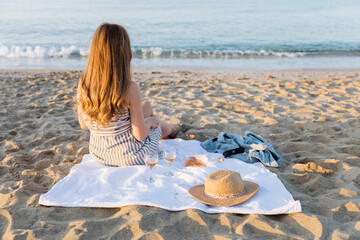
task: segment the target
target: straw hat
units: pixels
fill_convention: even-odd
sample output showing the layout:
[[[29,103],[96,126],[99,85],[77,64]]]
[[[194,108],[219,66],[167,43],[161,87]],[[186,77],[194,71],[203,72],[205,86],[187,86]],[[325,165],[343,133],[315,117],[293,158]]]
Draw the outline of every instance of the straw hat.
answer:
[[[251,198],[259,189],[259,185],[255,183],[248,181],[243,180],[238,172],[221,170],[212,173],[207,177],[204,184],[191,187],[188,191],[190,195],[199,201],[205,204],[223,207],[228,207],[242,203]]]

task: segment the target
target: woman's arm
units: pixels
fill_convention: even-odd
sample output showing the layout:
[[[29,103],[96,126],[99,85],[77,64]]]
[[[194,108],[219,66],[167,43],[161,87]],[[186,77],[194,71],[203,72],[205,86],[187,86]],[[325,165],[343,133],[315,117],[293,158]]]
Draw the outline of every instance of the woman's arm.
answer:
[[[131,83],[127,91],[127,95],[126,99],[128,99],[129,104],[130,108],[130,112],[132,128],[134,137],[138,140],[140,141],[147,137],[151,127],[157,127],[159,124],[159,119],[155,117],[149,117],[145,119],[144,118],[142,107],[142,103],[140,89],[138,85],[134,82],[131,82]]]

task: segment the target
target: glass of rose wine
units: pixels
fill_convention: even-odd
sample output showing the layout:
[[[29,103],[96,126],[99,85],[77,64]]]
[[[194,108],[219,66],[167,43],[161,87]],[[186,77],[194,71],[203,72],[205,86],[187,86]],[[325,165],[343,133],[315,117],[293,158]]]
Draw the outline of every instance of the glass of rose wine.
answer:
[[[166,175],[170,177],[174,175],[173,174],[170,170],[171,163],[176,159],[176,149],[172,147],[170,147],[166,148],[163,152],[163,156],[164,160],[168,163],[168,173]]]
[[[155,180],[152,178],[151,173],[152,168],[158,163],[158,154],[155,152],[148,152],[150,153],[146,153],[144,157],[144,161],[147,166],[149,166],[150,170],[150,172],[149,176],[146,180],[151,183],[153,183]]]

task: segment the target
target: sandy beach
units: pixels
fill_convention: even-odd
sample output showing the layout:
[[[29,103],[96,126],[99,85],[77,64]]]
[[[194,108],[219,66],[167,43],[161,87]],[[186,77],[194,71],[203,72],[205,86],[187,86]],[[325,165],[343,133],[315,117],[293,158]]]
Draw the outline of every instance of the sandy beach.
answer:
[[[88,153],[89,131],[80,129],[75,115],[72,101],[81,71],[0,71],[0,132],[0,236],[5,239],[216,239],[360,239],[360,71],[212,71],[173,71],[167,70],[155,71],[134,69],[133,79],[140,84],[144,100],[150,100],[158,117],[173,123],[181,124],[181,130],[175,137],[202,141],[215,137],[222,131],[243,135],[247,129],[267,139],[284,159],[281,168],[267,168],[279,177],[295,200],[300,200],[304,212],[295,214],[270,216],[264,215],[208,214],[195,210],[172,212],[157,208],[136,205],[112,209],[44,207],[38,205],[39,196],[51,189],[53,185],[66,176],[74,165],[80,162],[84,154]]]

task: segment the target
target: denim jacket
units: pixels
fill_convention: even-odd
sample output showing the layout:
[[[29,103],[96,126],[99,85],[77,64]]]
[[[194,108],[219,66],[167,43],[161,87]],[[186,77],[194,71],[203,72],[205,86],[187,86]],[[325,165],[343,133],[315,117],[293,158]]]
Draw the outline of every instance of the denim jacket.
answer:
[[[246,136],[242,137],[236,134],[223,132],[220,133],[217,138],[207,140],[201,143],[201,146],[207,151],[213,153],[224,153],[225,151],[242,148],[244,149],[244,152],[231,155],[232,158],[236,158],[245,162],[252,163],[260,161],[265,165],[273,167],[280,167],[282,159],[280,155],[276,152],[272,145],[269,144],[265,139],[258,135],[250,131],[245,131],[245,135]]]

